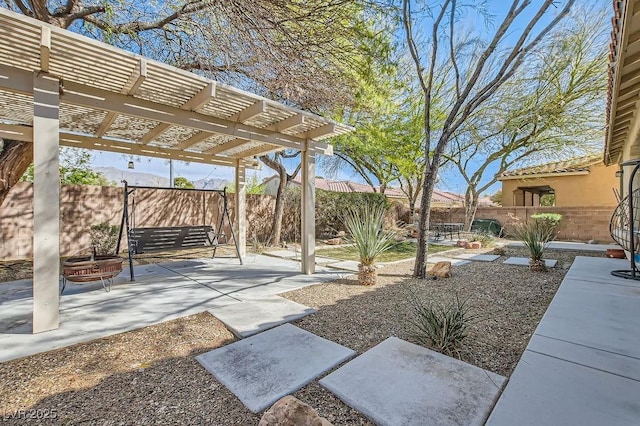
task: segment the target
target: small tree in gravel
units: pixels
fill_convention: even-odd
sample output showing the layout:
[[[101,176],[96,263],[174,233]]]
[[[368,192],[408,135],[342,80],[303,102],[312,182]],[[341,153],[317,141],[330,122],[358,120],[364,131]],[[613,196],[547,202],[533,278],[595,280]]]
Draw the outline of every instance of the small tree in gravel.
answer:
[[[543,258],[544,252],[550,242],[554,239],[559,221],[553,220],[546,217],[535,219],[524,223],[518,223],[514,224],[513,230],[514,235],[519,239],[523,241],[524,245],[529,249],[530,254],[530,258],[529,262],[531,270],[541,272],[546,271],[546,266]]]
[[[375,259],[381,254],[392,248],[396,243],[397,234],[391,230],[385,230],[383,227],[385,209],[383,204],[373,205],[365,205],[361,208],[357,208],[353,207],[348,209],[344,217],[344,221],[347,232],[347,241],[355,246],[359,256],[360,261],[359,268],[359,282],[364,285],[374,285],[376,281]]]

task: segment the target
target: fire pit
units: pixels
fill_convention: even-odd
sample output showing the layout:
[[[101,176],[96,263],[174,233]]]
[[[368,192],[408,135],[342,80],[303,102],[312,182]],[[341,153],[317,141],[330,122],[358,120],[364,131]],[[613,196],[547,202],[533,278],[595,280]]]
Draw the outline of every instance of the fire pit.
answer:
[[[119,274],[122,270],[122,264],[124,259],[118,256],[108,255],[99,255],[95,256],[71,257],[65,260],[62,265],[63,285],[61,293],[65,290],[66,281],[77,282],[84,282],[101,281],[106,292],[110,291],[113,278]]]

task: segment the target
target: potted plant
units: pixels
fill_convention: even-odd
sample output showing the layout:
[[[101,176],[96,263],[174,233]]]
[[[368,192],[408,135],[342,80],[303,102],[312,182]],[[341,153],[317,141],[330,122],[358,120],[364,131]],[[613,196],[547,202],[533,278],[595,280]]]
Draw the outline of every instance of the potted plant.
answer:
[[[375,259],[381,254],[393,247],[396,243],[396,233],[391,230],[385,230],[383,227],[383,221],[385,210],[383,205],[366,205],[363,209],[349,208],[344,217],[344,221],[347,232],[347,239],[349,243],[353,244],[358,254],[360,263],[358,266],[359,270],[358,276],[360,284],[365,285],[375,285],[377,277],[375,265]]]
[[[119,233],[119,227],[105,222],[92,226],[90,230],[92,254],[88,256],[77,256],[71,257],[65,260],[62,265],[63,275],[63,291],[66,281],[81,282],[101,281],[106,291],[109,291],[110,287],[105,285],[105,280],[110,284],[112,279],[122,271],[122,264],[124,259],[118,256],[115,250]]]

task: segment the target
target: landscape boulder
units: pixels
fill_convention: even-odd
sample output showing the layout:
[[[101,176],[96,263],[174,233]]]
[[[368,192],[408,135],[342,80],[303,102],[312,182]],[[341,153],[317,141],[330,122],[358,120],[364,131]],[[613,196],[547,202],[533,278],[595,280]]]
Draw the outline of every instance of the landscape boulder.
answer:
[[[313,408],[290,395],[288,395],[277,401],[271,408],[266,411],[259,422],[259,426],[334,426],[329,421],[324,418],[319,416]]]
[[[439,261],[429,270],[428,275],[439,278],[449,278],[451,275],[451,261]]]
[[[327,240],[324,242],[328,245],[338,245],[342,244],[342,239],[340,238],[334,238]]]

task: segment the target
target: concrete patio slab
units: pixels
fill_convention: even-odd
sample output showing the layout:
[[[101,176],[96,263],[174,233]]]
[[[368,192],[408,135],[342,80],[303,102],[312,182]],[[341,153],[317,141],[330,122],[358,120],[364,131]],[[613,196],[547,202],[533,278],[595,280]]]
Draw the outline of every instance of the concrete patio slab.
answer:
[[[463,253],[454,256],[454,258],[458,259],[462,259],[476,261],[490,262],[494,261],[500,257],[499,255],[485,254]]]
[[[257,413],[269,407],[280,398],[301,388],[328,370],[354,356],[354,351],[289,324],[285,324],[278,327],[195,357],[201,364],[243,402],[252,412]]]
[[[560,424],[573,425],[637,425],[640,411],[640,382],[580,365],[575,363],[526,350],[509,381],[508,385],[486,424],[496,426]]]
[[[452,266],[461,266],[472,263],[471,262],[471,261],[463,259],[457,259],[449,257],[439,256],[428,256],[427,261],[427,263],[432,264],[434,264],[438,262],[446,261],[451,262]]]
[[[210,312],[224,323],[237,337],[244,338],[279,325],[301,318],[316,312],[316,310],[276,295],[267,297],[253,300],[248,300],[238,303],[210,310]]]
[[[505,381],[503,377],[422,347],[407,342],[391,337],[322,379],[320,384],[335,394],[346,403],[364,414],[379,425],[482,425],[492,408]]]
[[[529,258],[523,257],[510,257],[503,262],[504,264],[524,266],[529,266]],[[550,268],[555,267],[556,263],[557,265],[557,260],[551,259],[544,259],[546,267]]]
[[[640,320],[638,309],[640,305],[640,282],[611,276],[609,271],[630,266],[625,260],[588,257],[577,257],[574,261],[527,347],[487,424],[495,425],[572,424],[598,425],[602,424],[635,425],[640,417],[640,356],[640,344],[636,338]]]
[[[218,308],[243,301],[272,295],[342,277],[344,272],[319,268],[315,275],[301,275],[299,262],[269,257],[259,256],[256,263],[241,265],[233,258],[223,258],[170,262],[160,265],[147,265],[136,267],[136,282],[130,282],[127,270],[118,276],[110,293],[105,292],[100,283],[84,284],[71,284],[61,297],[60,328],[52,331],[38,334],[31,334],[33,304],[30,280],[8,286],[0,285],[0,362],[99,338]]]

